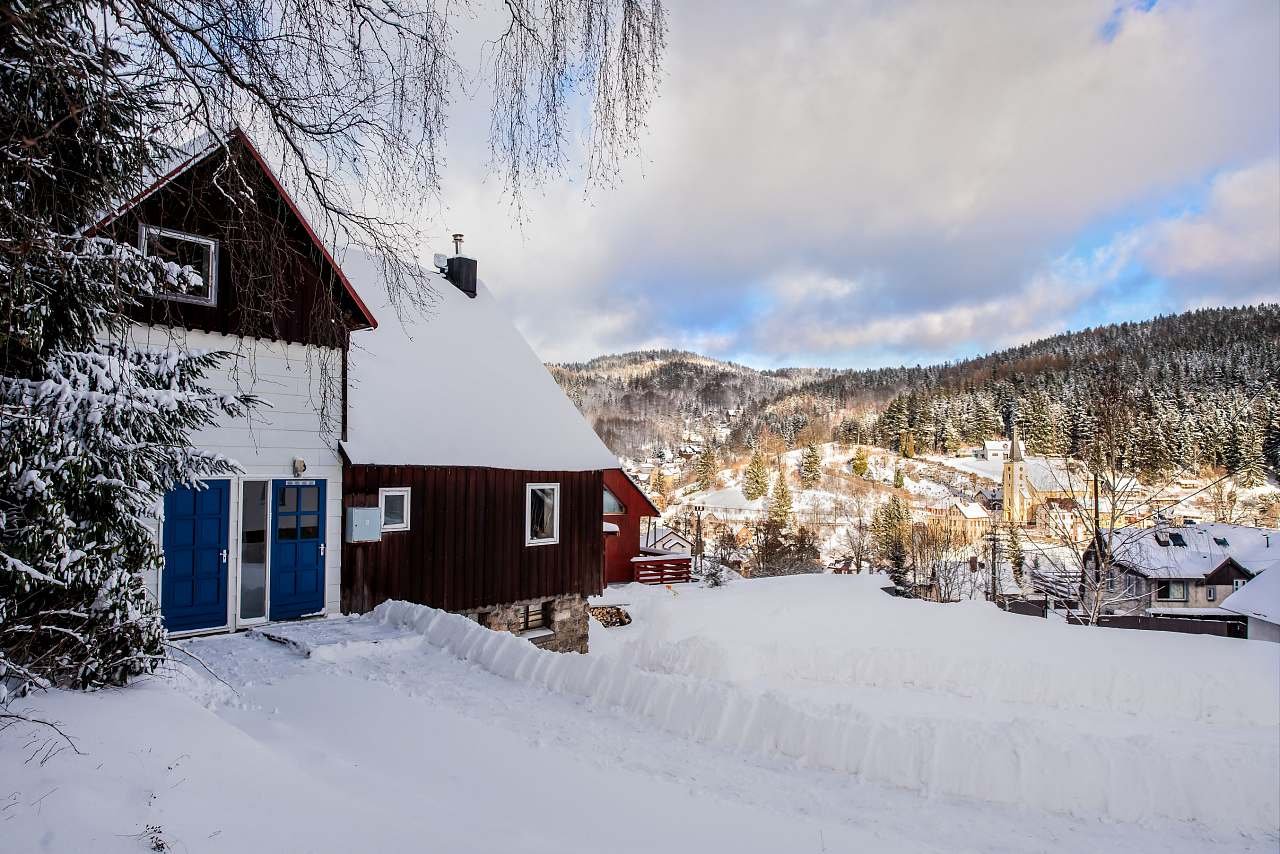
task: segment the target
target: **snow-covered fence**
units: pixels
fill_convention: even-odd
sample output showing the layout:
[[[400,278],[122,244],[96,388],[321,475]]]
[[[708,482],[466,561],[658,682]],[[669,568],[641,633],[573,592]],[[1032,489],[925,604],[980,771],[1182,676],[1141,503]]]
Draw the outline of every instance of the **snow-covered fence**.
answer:
[[[1280,755],[1273,740],[1261,751],[1256,740],[1188,746],[1174,754],[1161,748],[1166,739],[1159,731],[1112,733],[1082,723],[1054,723],[1034,719],[994,722],[966,716],[880,715],[858,706],[814,708],[775,691],[753,692],[729,683],[671,673],[643,670],[618,658],[548,653],[513,635],[489,631],[464,617],[405,602],[383,602],[370,618],[415,630],[431,645],[498,675],[646,719],[673,735],[765,757],[788,757],[812,766],[859,775],[863,779],[931,794],[1133,821],[1198,821],[1266,832],[1280,823],[1280,799],[1273,782]]]

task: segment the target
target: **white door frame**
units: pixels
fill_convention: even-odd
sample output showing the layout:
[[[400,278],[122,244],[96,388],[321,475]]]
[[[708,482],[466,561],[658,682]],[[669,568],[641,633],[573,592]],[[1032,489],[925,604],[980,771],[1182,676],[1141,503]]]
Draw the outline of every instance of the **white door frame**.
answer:
[[[264,475],[247,475],[234,478],[234,520],[232,546],[234,561],[231,567],[235,577],[235,597],[230,609],[229,619],[235,630],[262,625],[269,622],[271,581],[271,552],[273,515],[272,498],[272,478]],[[265,573],[264,608],[262,617],[245,619],[240,617],[242,572],[243,487],[248,482],[262,482],[266,484],[266,517],[264,521],[264,551]]]

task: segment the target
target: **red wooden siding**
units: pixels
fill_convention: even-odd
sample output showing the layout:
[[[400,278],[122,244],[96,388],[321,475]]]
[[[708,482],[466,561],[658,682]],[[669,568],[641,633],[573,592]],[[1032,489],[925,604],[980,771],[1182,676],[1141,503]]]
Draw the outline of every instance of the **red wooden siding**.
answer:
[[[640,555],[640,533],[643,518],[647,516],[660,516],[659,511],[622,470],[613,469],[604,471],[604,483],[625,507],[627,512],[623,515],[609,514],[603,516],[603,521],[618,524],[620,534],[606,538],[604,565],[605,583],[625,583],[637,580],[631,559]]]
[[[381,542],[343,544],[342,611],[366,612],[387,599],[401,599],[453,611],[457,611],[565,594],[597,595],[602,589],[600,568],[602,560],[601,516],[602,472],[547,472],[465,467],[349,465],[344,470],[343,507],[377,507],[379,488],[411,487],[409,532],[383,532]],[[526,483],[560,483],[560,538],[555,545],[525,546],[524,539]]]

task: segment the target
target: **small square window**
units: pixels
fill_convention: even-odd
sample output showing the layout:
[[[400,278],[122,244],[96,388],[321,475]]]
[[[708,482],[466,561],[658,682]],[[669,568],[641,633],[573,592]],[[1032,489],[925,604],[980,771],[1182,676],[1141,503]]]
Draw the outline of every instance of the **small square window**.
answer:
[[[549,622],[546,603],[523,606],[517,609],[517,623],[515,629],[516,634],[546,628]]]
[[[379,490],[379,505],[382,521],[381,530],[385,532],[410,530],[410,504],[411,488],[404,487],[400,488],[384,488]]]
[[[526,519],[525,530],[527,546],[559,543],[559,497],[560,485],[556,483],[526,483]]]
[[[216,304],[218,245],[215,240],[155,226],[141,225],[140,230],[140,248],[144,256],[166,261],[166,276],[156,296],[165,299],[211,306]]]

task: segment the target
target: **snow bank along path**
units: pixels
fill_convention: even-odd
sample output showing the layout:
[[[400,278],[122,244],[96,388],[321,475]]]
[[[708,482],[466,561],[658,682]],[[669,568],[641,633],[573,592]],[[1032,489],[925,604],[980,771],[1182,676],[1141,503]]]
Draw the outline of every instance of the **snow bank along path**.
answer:
[[[461,616],[409,603],[385,602],[367,618],[419,632],[427,643],[497,675],[642,717],[675,735],[743,751],[789,757],[815,767],[856,774],[862,779],[934,794],[1129,821],[1192,820],[1249,831],[1275,832],[1280,816],[1275,780],[1280,754],[1276,737],[1248,727],[1244,737],[1215,739],[1170,753],[1158,732],[1146,737],[1112,733],[1086,716],[1079,726],[1047,726],[1033,719],[993,723],[965,716],[879,715],[851,705],[824,710],[771,690],[757,691],[712,679],[644,670],[620,657],[547,653],[510,634],[492,632]]]

